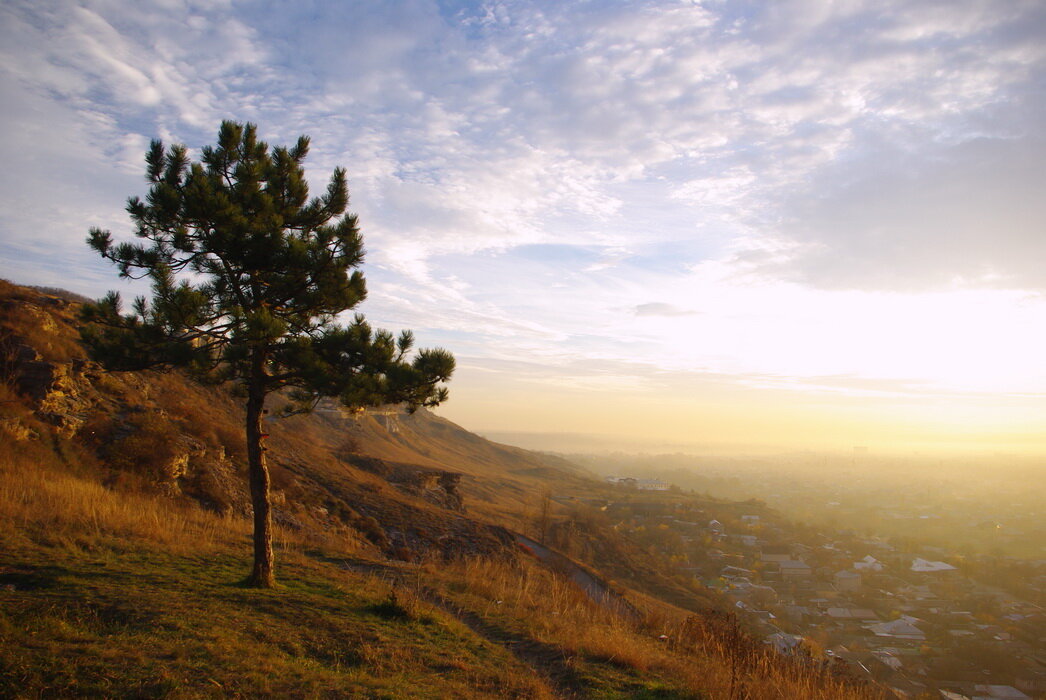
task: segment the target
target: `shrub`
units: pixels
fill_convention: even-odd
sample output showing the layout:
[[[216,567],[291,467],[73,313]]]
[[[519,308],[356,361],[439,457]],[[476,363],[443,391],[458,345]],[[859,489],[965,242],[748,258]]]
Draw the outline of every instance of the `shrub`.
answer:
[[[79,434],[84,441],[94,447],[102,460],[115,470],[134,473],[150,479],[163,480],[169,476],[168,471],[180,451],[179,443],[180,433],[167,417],[157,412],[141,412],[130,415],[123,423],[118,425],[110,419],[101,416],[91,419],[81,427]]]

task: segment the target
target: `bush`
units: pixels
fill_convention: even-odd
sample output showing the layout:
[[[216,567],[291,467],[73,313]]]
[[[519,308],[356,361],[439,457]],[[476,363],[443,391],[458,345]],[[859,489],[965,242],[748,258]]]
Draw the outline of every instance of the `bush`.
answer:
[[[156,412],[143,412],[130,415],[126,421],[118,425],[113,421],[99,416],[84,424],[79,431],[81,438],[96,449],[99,457],[113,469],[133,473],[155,480],[164,480],[170,476],[168,471],[179,453],[179,431],[165,416]]]
[[[404,605],[400,600],[395,589],[391,589],[387,596],[382,602],[370,606],[369,610],[373,613],[385,619],[406,620],[413,620],[415,616],[414,612]]]

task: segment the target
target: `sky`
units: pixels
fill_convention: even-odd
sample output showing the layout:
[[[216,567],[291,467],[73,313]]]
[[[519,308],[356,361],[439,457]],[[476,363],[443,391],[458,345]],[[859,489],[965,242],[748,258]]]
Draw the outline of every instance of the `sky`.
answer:
[[[313,139],[307,175],[318,193],[336,166],[344,166],[366,243],[369,297],[361,309],[376,326],[414,329],[420,345],[451,349],[459,366],[441,414],[481,434],[582,435],[594,449],[673,444],[698,449],[841,448],[1046,452],[1046,4],[1038,0],[876,0],[487,2],[267,0],[4,0],[0,10],[0,276],[16,282],[61,287],[95,298],[124,283],[84,242],[89,227],[108,228],[118,240],[132,237],[124,201],[146,191],[143,155],[153,137],[195,149],[214,142],[220,120],[252,121],[270,144],[290,144],[303,132]]]

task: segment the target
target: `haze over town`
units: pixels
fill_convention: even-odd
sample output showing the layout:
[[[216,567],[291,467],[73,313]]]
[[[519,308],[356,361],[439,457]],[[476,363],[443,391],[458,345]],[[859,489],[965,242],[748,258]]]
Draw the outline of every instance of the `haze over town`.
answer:
[[[644,3],[424,2],[359,3],[15,1],[0,7],[0,131],[7,165],[0,174],[0,277],[98,296],[115,285],[110,270],[82,241],[92,225],[130,236],[124,200],[144,191],[142,157],[152,137],[197,148],[211,142],[222,118],[254,121],[272,144],[311,134],[313,189],[320,189],[332,168],[344,165],[365,236],[370,297],[362,309],[377,326],[414,329],[425,343],[446,346],[460,361],[443,415],[473,430],[547,449],[750,452],[797,449],[1043,454],[1046,443],[1046,327],[1043,138],[1046,7],[1040,2],[668,2]]]

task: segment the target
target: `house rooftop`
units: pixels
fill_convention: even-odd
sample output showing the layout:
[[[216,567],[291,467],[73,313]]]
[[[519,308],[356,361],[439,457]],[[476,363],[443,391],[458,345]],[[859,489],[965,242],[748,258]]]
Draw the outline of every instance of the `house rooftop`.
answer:
[[[983,685],[979,684],[974,687],[976,694],[972,700],[1031,700],[1030,696],[1011,686],[1005,685]]]
[[[925,635],[921,630],[906,620],[899,619],[890,622],[880,623],[868,626],[868,629],[877,636],[901,638],[902,639],[924,639]]]
[[[920,558],[916,558],[909,569],[914,572],[923,573],[950,571],[956,570],[956,567],[941,561],[931,561]]]

